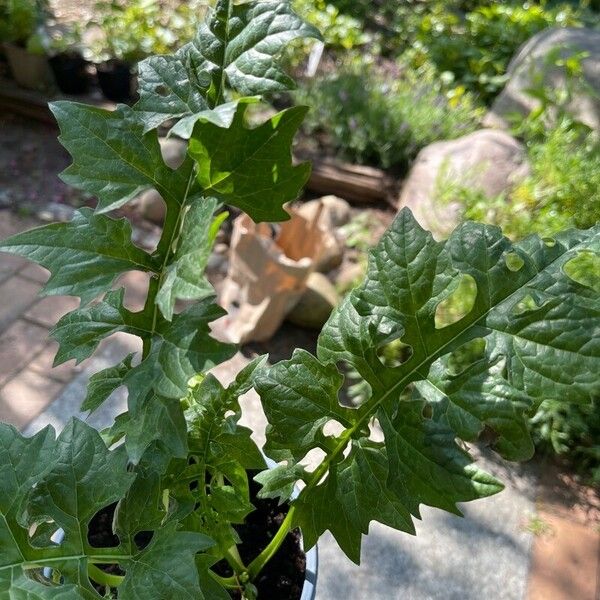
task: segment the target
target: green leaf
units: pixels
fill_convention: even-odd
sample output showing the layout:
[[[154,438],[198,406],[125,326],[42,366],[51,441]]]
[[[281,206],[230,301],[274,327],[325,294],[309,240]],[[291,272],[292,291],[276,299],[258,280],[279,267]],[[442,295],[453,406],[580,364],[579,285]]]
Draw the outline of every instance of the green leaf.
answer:
[[[86,594],[84,590],[79,589],[74,585],[46,585],[32,579],[22,574],[14,575],[9,579],[4,579],[0,573],[0,591],[1,597],[7,600],[84,600],[93,597],[91,593]]]
[[[215,10],[210,10],[205,24],[201,26],[194,41],[181,48],[174,56],[153,56],[138,64],[140,100],[134,108],[142,114],[146,132],[158,126],[168,119],[190,116],[190,120],[182,119],[186,124],[176,127],[177,134],[189,138],[189,125],[200,117],[221,127],[230,127],[231,104],[221,104],[224,83],[243,96],[254,96],[295,87],[294,82],[287,76],[278,62],[277,57],[289,42],[300,37],[320,37],[316,29],[302,21],[292,10],[289,1],[253,2],[235,6],[230,0],[220,0]]]
[[[44,294],[80,296],[84,305],[109,289],[117,276],[131,270],[153,271],[155,267],[154,262],[148,254],[133,244],[131,240],[131,226],[126,219],[115,220],[103,215],[94,215],[90,208],[83,208],[76,212],[70,223],[56,223],[36,228],[13,236],[0,243],[0,249],[5,252],[22,256],[36,262],[49,270],[51,275],[43,290]]]
[[[388,468],[387,455],[381,444],[376,444],[363,438],[353,442],[351,454],[341,462],[333,466],[325,483],[311,490],[300,498],[296,506],[297,523],[302,529],[304,545],[309,548],[315,545],[319,538],[325,530],[330,530],[342,549],[354,562],[359,563],[362,534],[368,534],[370,521],[377,515],[376,520],[395,529],[415,534],[414,527],[409,509],[410,503],[400,482],[390,485],[386,483]]]
[[[320,447],[325,441],[322,432],[324,426],[331,421],[336,421],[346,428],[350,427],[356,422],[357,412],[341,406],[338,400],[338,394],[343,382],[343,378],[334,365],[324,365],[305,350],[297,349],[290,360],[277,363],[265,373],[258,376],[256,389],[260,393],[268,422],[266,451],[267,455],[279,460],[294,459],[298,461],[312,449]]]
[[[143,123],[135,110],[123,105],[112,111],[72,102],[61,101],[52,103],[50,107],[58,122],[61,130],[60,141],[73,157],[74,163],[60,175],[66,183],[98,197],[97,212],[106,212],[120,207],[150,187],[156,189],[168,205],[176,206],[182,204],[187,193],[192,166],[191,161],[187,161],[175,172],[164,163],[156,131],[144,133]]]
[[[212,546],[213,542],[203,534],[188,532],[178,532],[173,524],[157,530],[148,548],[138,553],[125,563],[126,576],[119,590],[119,596],[127,600],[145,600],[149,598],[163,599],[176,597],[185,600],[210,600],[201,590],[195,562],[195,554]]]
[[[496,493],[503,486],[473,465],[469,454],[457,444],[456,439],[472,441],[487,427],[497,436],[495,448],[509,459],[528,458],[532,447],[526,432],[526,421],[544,396],[582,402],[600,393],[600,383],[595,375],[600,367],[600,300],[597,293],[567,277],[564,266],[582,251],[600,252],[600,228],[566,232],[549,241],[533,237],[514,245],[496,228],[469,222],[459,227],[446,242],[437,242],[415,222],[408,209],[402,211],[371,255],[366,279],[335,311],[320,336],[317,349],[319,360],[304,352],[296,352],[290,361],[280,363],[258,378],[256,386],[268,417],[266,452],[286,461],[271,478],[264,474],[268,497],[288,497],[296,476],[307,484],[294,506],[294,524],[302,525],[308,547],[328,528],[352,560],[359,560],[361,536],[373,519],[410,532],[410,515],[419,516],[419,504],[426,504],[459,514],[456,504]],[[457,289],[463,275],[473,276],[478,288],[472,311],[446,328],[436,328],[436,308]],[[335,365],[342,363],[358,373],[368,385],[370,395],[355,409],[344,408],[337,403],[341,377]],[[458,374],[451,371],[449,355],[468,342],[483,338],[484,356]],[[398,340],[410,349],[394,367],[380,357],[389,343]],[[313,473],[303,470],[301,460],[315,447],[325,451],[326,457]],[[370,431],[380,425],[385,442],[374,442]],[[335,421],[338,433],[327,433],[325,426]],[[525,302],[532,297],[535,308]]]
[[[124,358],[120,363],[114,366],[103,370],[91,376],[88,385],[86,397],[81,407],[81,411],[89,411],[93,412],[99,408],[109,397],[118,388],[123,385],[124,376],[132,369],[132,361],[135,354],[131,353]]]
[[[87,542],[88,525],[93,516],[101,509],[119,499],[131,484],[133,477],[126,469],[126,454],[121,450],[109,452],[97,432],[80,421],[72,420],[55,441],[50,427],[28,440],[6,425],[0,425],[0,438],[2,478],[0,485],[2,524],[0,531],[0,588],[10,580],[9,597],[17,597],[24,590],[33,598],[63,598],[60,591],[50,588],[45,590],[33,585],[25,585],[26,572],[34,565],[38,567],[50,566],[59,570],[65,582],[64,598],[91,597],[95,594],[86,573],[87,564],[97,553]],[[62,529],[66,536],[60,545],[42,546],[38,543],[34,548],[29,542],[29,532],[34,525],[52,520],[55,530]],[[126,557],[126,551],[116,549],[115,553]]]
[[[191,59],[201,65],[200,69],[209,73],[211,80],[208,96],[210,105],[219,104],[225,82],[234,90],[244,96],[261,95],[269,92],[280,91],[295,87],[293,80],[288,77],[278,63],[276,58],[289,42],[295,39],[309,37],[320,38],[320,34],[314,27],[303,22],[293,11],[288,0],[253,2],[235,5],[232,0],[218,0],[214,10],[200,27],[194,43],[189,50]]]
[[[132,313],[123,306],[124,288],[107,293],[103,301],[71,312],[62,317],[51,331],[50,335],[61,344],[55,358],[54,365],[56,366],[74,358],[78,363],[87,358],[95,351],[99,343],[105,338],[117,332],[126,332],[134,334],[143,335],[145,331],[139,329]]]
[[[203,373],[233,356],[236,351],[235,346],[223,343],[211,337],[209,324],[224,315],[223,309],[214,303],[213,296],[201,300],[173,318],[172,322],[164,321],[159,324],[154,332],[152,350],[149,356],[138,368],[149,369],[155,392],[167,398],[179,399],[186,396],[190,379],[199,373]]]
[[[56,463],[54,431],[48,426],[31,438],[24,438],[14,427],[0,423],[0,550],[0,579],[6,576],[6,570],[10,570],[11,566],[26,561],[30,556],[27,532],[20,527],[17,522],[27,493]]]
[[[238,375],[235,380],[228,388],[224,388],[214,376],[210,374],[205,377],[200,384],[194,387],[187,399],[189,407],[186,413],[191,451],[200,457],[205,466],[221,469],[230,461],[236,462],[244,469],[255,469],[264,467],[264,460],[258,448],[251,438],[251,430],[238,424],[241,414],[239,398],[250,389],[257,374],[263,370],[266,361],[265,357],[259,357],[246,366]]]
[[[245,126],[245,105],[241,103],[231,126],[225,130],[208,123],[197,122],[189,146],[189,154],[198,163],[197,178],[206,195],[214,196],[225,203],[239,207],[250,215],[255,222],[289,220],[289,214],[282,208],[284,204],[297,198],[310,173],[310,165],[306,163],[293,166],[290,151],[293,138],[306,114],[306,107],[294,107],[279,113],[263,124],[251,130]]]
[[[176,252],[165,272],[164,279],[156,297],[156,301],[164,317],[168,320],[172,320],[176,300],[197,300],[210,295],[214,295],[214,289],[204,275],[213,245],[221,225],[227,217],[227,213],[222,213],[215,218],[213,215],[218,206],[218,201],[212,197],[193,202],[188,208],[183,217],[183,222]]]

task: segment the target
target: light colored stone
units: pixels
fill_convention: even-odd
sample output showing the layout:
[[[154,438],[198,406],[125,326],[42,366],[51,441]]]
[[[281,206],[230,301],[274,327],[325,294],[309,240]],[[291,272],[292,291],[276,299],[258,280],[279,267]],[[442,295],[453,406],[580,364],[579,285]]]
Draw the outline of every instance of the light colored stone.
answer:
[[[306,284],[306,289],[296,305],[287,316],[287,320],[297,325],[312,329],[320,330],[328,319],[332,311],[340,300],[339,296],[335,288],[326,276],[321,273],[315,272],[308,277]]]
[[[27,266],[19,272],[19,276],[29,279],[42,284],[46,283],[48,279],[50,274],[48,270],[41,266],[36,263],[28,262]]]
[[[170,137],[172,138],[160,138],[159,141],[161,149],[161,153],[164,161],[171,169],[177,169],[184,161],[187,151],[187,143],[178,138]]]
[[[315,217],[322,205],[321,219],[328,225],[334,228],[340,227],[348,223],[351,218],[351,208],[348,202],[334,195],[329,195],[318,199],[308,201],[297,207],[297,212],[305,218],[309,220]]]
[[[444,238],[452,231],[461,219],[462,206],[457,202],[439,198],[444,185],[481,192],[491,199],[509,191],[530,172],[523,145],[506,132],[492,129],[483,129],[455,140],[434,143],[422,150],[417,157],[402,190],[399,207],[409,207],[422,227],[431,231],[438,238]]]
[[[545,87],[558,90],[564,89],[568,83],[568,78],[563,67],[557,66],[553,60],[552,53],[558,50],[558,58],[566,58],[584,52],[588,55],[581,62],[586,86],[579,85],[569,108],[577,119],[600,131],[600,31],[583,28],[551,28],[538,33],[525,44],[513,59],[508,69],[509,81],[494,103],[487,122],[501,122],[515,112],[526,115],[539,106],[539,101],[528,94],[527,90],[542,83]]]
[[[0,253],[0,283],[14,275],[28,263],[27,260],[18,256],[9,255],[4,253]]]

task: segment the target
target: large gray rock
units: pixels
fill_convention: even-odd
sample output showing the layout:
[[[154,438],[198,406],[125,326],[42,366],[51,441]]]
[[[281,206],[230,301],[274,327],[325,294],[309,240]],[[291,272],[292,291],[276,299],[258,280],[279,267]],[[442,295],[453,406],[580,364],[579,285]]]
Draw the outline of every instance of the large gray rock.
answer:
[[[399,207],[409,206],[417,220],[424,228],[433,232],[435,237],[439,239],[446,237],[461,220],[462,204],[442,197],[444,188],[463,188],[480,192],[491,199],[509,191],[530,172],[524,146],[505,131],[490,129],[483,129],[455,140],[438,142],[427,147],[420,152],[410,172],[401,192]]]
[[[526,115],[539,106],[539,102],[526,92],[541,81],[546,88],[564,89],[568,82],[564,67],[556,66],[554,58],[566,58],[584,52],[588,55],[582,59],[583,76],[587,85],[577,85],[577,89],[569,108],[576,118],[596,130],[600,130],[600,31],[583,28],[551,28],[538,33],[525,44],[513,59],[508,69],[509,81],[492,106],[492,110],[486,122],[490,124],[501,122],[515,112]],[[553,58],[552,53],[558,51],[558,55]]]

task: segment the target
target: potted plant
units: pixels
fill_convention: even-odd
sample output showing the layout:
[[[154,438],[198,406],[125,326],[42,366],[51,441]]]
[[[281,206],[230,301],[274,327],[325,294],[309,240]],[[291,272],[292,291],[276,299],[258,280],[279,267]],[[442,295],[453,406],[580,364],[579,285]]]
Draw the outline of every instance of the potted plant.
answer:
[[[116,102],[131,100],[133,87],[132,70],[138,61],[152,54],[159,54],[167,52],[172,41],[169,30],[161,25],[161,10],[157,0],[135,0],[131,2],[125,2],[121,0],[109,0],[96,4],[96,12],[99,16],[98,20],[90,25],[97,28],[98,33],[92,46],[92,51],[96,58],[96,68],[100,87],[105,97]]]
[[[51,56],[48,60],[53,72],[55,81],[59,89],[66,94],[85,94],[89,89],[90,82],[89,63],[84,57],[81,47],[81,34],[79,26],[74,25],[66,29],[56,30],[51,37],[50,46]]]
[[[53,81],[48,67],[46,55],[46,44],[47,36],[43,28],[48,12],[46,0],[5,0],[0,6],[0,39],[3,43],[7,59],[12,75],[20,86],[30,89],[38,89],[48,87]]]
[[[95,411],[118,386],[128,388],[128,410],[101,434],[74,418],[56,439],[51,426],[28,439],[8,425],[0,425],[0,591],[9,597],[80,599],[207,599],[310,600],[314,593],[299,549],[311,549],[328,529],[351,560],[359,561],[361,540],[373,520],[410,533],[421,503],[458,513],[457,503],[499,493],[502,484],[478,468],[464,446],[484,431],[503,458],[526,459],[534,452],[525,421],[544,398],[581,402],[599,392],[598,294],[579,280],[579,256],[599,252],[600,229],[566,231],[546,240],[535,236],[513,245],[497,228],[472,222],[463,224],[444,242],[436,242],[404,208],[372,253],[366,279],[337,308],[320,335],[316,355],[298,349],[289,360],[269,366],[265,357],[254,359],[226,389],[207,371],[232,356],[236,349],[211,337],[209,324],[223,314],[203,273],[227,204],[236,206],[257,222],[286,220],[285,204],[297,197],[309,174],[308,164],[292,164],[291,143],[307,109],[293,106],[251,129],[244,113],[257,96],[293,85],[276,60],[287,41],[318,34],[280,0],[243,3],[219,0],[192,42],[171,56],[149,57],[139,65],[139,103],[110,111],[67,101],[50,105],[61,128],[61,141],[74,159],[62,178],[98,198],[97,210],[79,209],[71,222],[46,225],[3,241],[0,250],[32,259],[51,271],[44,293],[79,296],[82,305],[61,319],[51,334],[60,344],[54,364],[91,357],[101,340],[121,331],[141,337],[143,350],[92,376],[82,409]],[[155,252],[149,254],[132,243],[130,223],[107,215],[150,186],[159,191],[167,207],[162,236]],[[278,463],[269,469],[249,430],[240,425],[240,396],[254,387],[259,393],[268,422],[264,454]],[[437,308],[453,295],[465,274],[473,278],[478,292],[466,315],[443,328],[436,323]],[[133,269],[151,274],[145,309],[135,313],[123,306],[124,289],[112,289],[117,276]],[[168,168],[161,157],[157,127],[177,119],[170,133],[188,140],[187,157],[178,169]],[[368,390],[360,406],[343,406],[337,399],[344,380],[339,364],[358,372]],[[455,357],[473,342],[484,345],[476,359],[457,371]],[[390,365],[380,357],[399,339],[403,345],[402,360]],[[179,313],[177,300],[196,301]]]

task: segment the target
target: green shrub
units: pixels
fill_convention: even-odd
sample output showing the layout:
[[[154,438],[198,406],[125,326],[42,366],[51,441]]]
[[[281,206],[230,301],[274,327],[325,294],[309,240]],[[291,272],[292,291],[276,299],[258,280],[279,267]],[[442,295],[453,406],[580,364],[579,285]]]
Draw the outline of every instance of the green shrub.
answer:
[[[324,133],[328,143],[339,156],[347,160],[389,168],[394,167],[404,168],[422,147],[436,140],[455,138],[475,130],[482,113],[471,96],[461,88],[447,90],[431,69],[424,68],[391,76],[376,71],[375,66],[359,63],[344,67],[334,74],[317,78],[296,92],[295,99],[298,104],[305,104],[310,97],[315,107],[308,117],[305,128],[309,134]]]
[[[46,0],[0,0],[0,43],[5,42],[11,42],[21,46],[26,46],[35,34],[37,29],[43,24],[48,13],[48,6]]]
[[[545,28],[559,26],[572,26],[581,24],[578,13],[572,6],[565,4],[552,7],[530,3],[519,4],[495,3],[488,6],[481,6],[464,15],[447,8],[438,7],[423,18],[417,35],[417,63],[429,59],[440,71],[452,73],[456,81],[480,95],[483,100],[490,101],[505,84],[508,64],[521,45],[534,35]]]
[[[366,43],[370,40],[370,36],[365,33],[359,20],[347,14],[342,13],[333,3],[329,3],[324,0],[294,0],[293,4],[295,9],[305,20],[318,28],[326,45],[331,48],[349,50]]]
[[[538,450],[547,454],[554,454],[566,456],[577,469],[581,473],[595,485],[600,485],[600,404],[596,401],[590,405],[568,405],[552,400],[547,400],[541,405],[537,414],[530,422],[531,435]]]

